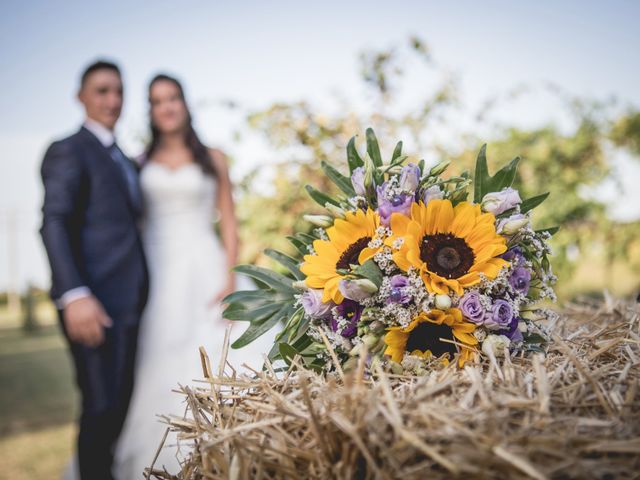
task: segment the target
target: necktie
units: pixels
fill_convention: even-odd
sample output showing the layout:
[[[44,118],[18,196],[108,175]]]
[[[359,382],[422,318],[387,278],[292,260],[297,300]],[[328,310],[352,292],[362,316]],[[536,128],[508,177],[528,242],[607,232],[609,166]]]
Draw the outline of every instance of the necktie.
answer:
[[[122,152],[115,141],[108,150],[110,155],[119,168],[125,180],[130,199],[135,209],[139,212],[141,209],[142,201],[138,185],[137,174],[134,167]]]

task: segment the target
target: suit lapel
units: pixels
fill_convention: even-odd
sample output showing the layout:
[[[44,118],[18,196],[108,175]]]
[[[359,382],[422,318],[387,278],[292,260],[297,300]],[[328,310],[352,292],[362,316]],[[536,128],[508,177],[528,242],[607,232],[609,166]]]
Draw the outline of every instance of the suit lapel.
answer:
[[[126,199],[127,204],[130,210],[136,215],[139,213],[133,204],[126,181],[124,174],[111,156],[107,148],[105,148],[99,140],[89,130],[82,126],[79,132],[88,144],[103,157],[102,161],[105,165],[105,167],[110,173],[110,175],[116,178],[116,182]]]

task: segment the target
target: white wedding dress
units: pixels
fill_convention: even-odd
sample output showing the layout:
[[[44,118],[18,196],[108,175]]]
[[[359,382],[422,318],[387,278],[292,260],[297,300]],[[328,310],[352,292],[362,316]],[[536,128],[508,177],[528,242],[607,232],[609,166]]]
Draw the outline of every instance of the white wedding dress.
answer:
[[[225,329],[220,306],[210,307],[209,302],[225,285],[227,276],[225,251],[211,227],[215,216],[216,181],[196,164],[188,164],[175,170],[150,161],[142,170],[140,179],[146,210],[143,239],[150,275],[150,294],[141,324],[137,356],[134,391],[125,425],[117,446],[114,472],[118,480],[143,479],[143,469],[150,466],[167,426],[157,416],[169,414],[182,416],[185,411],[184,396],[170,391],[180,385],[193,384],[192,380],[203,378],[198,347],[204,346],[215,369],[219,364]],[[228,361],[237,369],[245,362],[258,370],[262,365],[262,354],[268,352],[273,341],[273,332],[240,350],[229,350]],[[178,461],[180,457],[174,436],[169,436],[154,466],[175,473],[179,470]],[[244,325],[238,325],[233,329],[232,338],[237,338],[242,332]],[[247,289],[247,285],[240,285],[238,289]]]

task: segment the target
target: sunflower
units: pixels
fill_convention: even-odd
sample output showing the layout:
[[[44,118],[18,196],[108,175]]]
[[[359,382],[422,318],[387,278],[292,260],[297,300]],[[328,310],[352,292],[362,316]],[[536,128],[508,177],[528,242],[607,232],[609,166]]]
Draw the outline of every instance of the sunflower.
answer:
[[[425,358],[440,357],[446,354],[444,362],[448,363],[448,357],[459,353],[458,363],[460,367],[464,366],[465,362],[474,359],[476,352],[475,345],[479,344],[473,333],[477,327],[473,324],[465,321],[460,310],[456,308],[450,308],[445,311],[436,309],[432,310],[428,313],[421,313],[414,318],[407,327],[390,327],[384,339],[387,348],[384,353],[390,356],[393,361],[400,363],[406,352]]]
[[[490,279],[495,278],[507,262],[497,256],[507,251],[506,240],[496,233],[494,214],[482,213],[479,205],[462,202],[454,208],[449,200],[433,199],[425,206],[422,202],[413,204],[410,217],[395,213],[391,219],[391,228],[394,234],[385,241],[390,246],[397,245],[396,241],[402,237],[402,244],[393,255],[394,261],[400,269],[407,271],[412,267],[419,271],[428,291],[438,294],[447,294],[453,291],[459,295],[463,295],[463,288],[478,284],[481,280],[481,274]]]
[[[316,255],[306,255],[301,270],[306,276],[306,285],[311,288],[323,289],[323,303],[332,300],[338,305],[345,299],[337,286],[344,275],[338,271],[349,270],[351,264],[362,264],[374,255],[380,248],[369,248],[368,244],[376,235],[376,230],[380,224],[379,215],[369,208],[366,212],[359,210],[355,212],[347,212],[344,220],[338,218],[332,227],[327,229],[329,240],[315,240],[313,244]]]

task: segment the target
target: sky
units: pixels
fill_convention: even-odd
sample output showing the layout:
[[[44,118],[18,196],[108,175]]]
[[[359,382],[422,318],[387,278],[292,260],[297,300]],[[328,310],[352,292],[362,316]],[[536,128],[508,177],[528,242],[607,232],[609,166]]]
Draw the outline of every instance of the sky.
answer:
[[[139,153],[146,126],[146,85],[155,72],[166,71],[182,78],[195,113],[195,123],[205,142],[222,148],[235,158],[232,175],[236,180],[253,167],[274,158],[264,140],[249,134],[234,142],[234,132],[243,128],[243,116],[221,106],[220,101],[235,100],[246,110],[263,108],[277,101],[308,100],[321,108],[338,92],[366,108],[358,70],[357,55],[364,49],[385,48],[405,42],[409,35],[418,35],[428,42],[437,60],[459,79],[462,101],[471,107],[480,106],[486,97],[501,95],[522,84],[539,86],[551,81],[573,95],[600,98],[616,97],[623,105],[640,106],[640,57],[636,52],[640,42],[640,3],[628,1],[591,2],[587,1],[478,2],[400,1],[300,2],[157,0],[150,2],[114,0],[109,2],[38,0],[3,0],[0,6],[0,258],[0,291],[13,283],[22,288],[28,281],[45,288],[48,284],[47,262],[38,235],[42,190],[37,170],[48,143],[75,131],[83,119],[82,111],[75,98],[80,70],[97,57],[113,58],[124,69],[125,107],[117,132],[119,141],[132,156]],[[624,220],[640,219],[640,166],[623,157],[618,167],[628,171],[624,188],[607,186],[604,191],[624,200],[614,215]],[[547,99],[532,98],[518,102],[512,110],[501,113],[506,121],[527,126],[556,120],[556,105]],[[408,84],[407,96],[422,94],[420,85]]]

